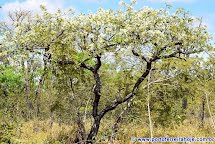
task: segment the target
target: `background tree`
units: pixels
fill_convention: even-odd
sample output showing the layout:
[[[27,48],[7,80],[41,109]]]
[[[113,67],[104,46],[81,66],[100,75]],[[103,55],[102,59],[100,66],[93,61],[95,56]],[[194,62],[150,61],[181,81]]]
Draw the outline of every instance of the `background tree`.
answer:
[[[133,121],[136,115],[142,119],[141,110],[145,110],[146,99],[148,92],[142,84],[149,83],[145,80],[151,70],[150,80],[153,82],[162,80],[162,82],[150,85],[150,109],[152,113],[152,121],[155,121],[155,126],[160,125],[166,125],[171,122],[175,123],[179,123],[192,114],[187,113],[193,110],[189,107],[191,99],[201,101],[201,92],[202,87],[210,87],[203,92],[208,94],[213,90],[209,85],[214,83],[214,73],[212,60],[202,63],[194,56],[204,52],[215,51],[210,42],[211,38],[201,20],[190,16],[189,13],[182,9],[178,9],[172,14],[168,14],[169,8],[156,10],[146,7],[136,11],[133,7],[135,1],[129,5],[122,2],[123,8],[115,11],[100,9],[96,13],[73,15],[68,16],[59,10],[54,14],[49,13],[45,7],[41,6],[43,13],[40,15],[28,12],[18,11],[10,15],[12,21],[11,25],[3,22],[1,25],[2,39],[1,51],[2,55],[2,72],[9,70],[8,75],[2,74],[0,79],[2,83],[1,88],[3,96],[11,97],[13,92],[14,95],[25,95],[26,101],[26,106],[23,105],[23,97],[18,98],[22,104],[19,112],[21,116],[27,120],[38,119],[50,119],[50,126],[52,129],[54,121],[58,121],[60,126],[63,124],[74,125],[75,122],[77,126],[77,135],[74,141],[85,143],[93,143],[99,131],[102,120],[109,120],[110,121],[120,114],[127,106],[131,104],[128,115]],[[19,91],[18,86],[25,88],[25,92]],[[10,84],[10,88],[2,88]],[[87,128],[86,123],[92,124]],[[201,86],[197,83],[202,80]],[[5,99],[7,103],[12,101]],[[11,89],[18,89],[11,92]],[[20,105],[18,101],[16,105]]]

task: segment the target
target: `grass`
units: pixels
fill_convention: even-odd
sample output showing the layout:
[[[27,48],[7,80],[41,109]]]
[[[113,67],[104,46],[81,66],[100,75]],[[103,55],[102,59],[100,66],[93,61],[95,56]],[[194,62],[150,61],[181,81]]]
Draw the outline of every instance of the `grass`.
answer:
[[[24,122],[16,133],[15,137],[13,139],[15,142],[23,144],[46,144],[50,143],[52,144],[71,143],[65,139],[74,138],[75,134],[76,127],[64,124],[63,123],[60,127],[59,124],[54,122],[51,129],[49,120],[43,121],[39,121],[36,120],[32,121]],[[154,127],[153,132],[153,137],[210,137],[215,137],[214,131],[211,126],[209,120],[206,121],[204,128],[200,128],[197,120],[187,120],[180,124],[181,125],[177,125],[170,127]],[[146,123],[141,124],[129,123],[120,124],[120,128],[113,143],[116,144],[128,144],[133,143],[130,141],[131,137],[150,137],[148,126]],[[98,134],[98,139],[96,143],[103,144],[107,144],[111,142],[107,141],[111,134],[111,126],[114,121],[104,120],[101,125],[100,130]],[[84,125],[87,127],[87,131],[91,127],[89,122]],[[136,141],[132,144],[137,143]]]
[[[211,126],[208,119],[205,123],[204,128],[200,128],[197,120],[193,120],[189,121],[185,121],[182,123],[181,124],[170,127],[157,127],[153,129],[153,137],[192,137],[196,138],[205,137],[205,138],[212,137],[212,138],[215,137],[214,131]],[[131,124],[130,125],[122,126],[122,130],[121,131],[117,136],[118,141],[117,139],[115,142],[116,144],[119,143],[128,144],[132,143],[130,140],[131,137],[137,137],[135,138],[141,137],[139,138],[146,137],[150,137],[150,135],[149,128],[145,127],[144,124],[140,126],[141,125],[137,125]],[[172,141],[171,144],[174,144]],[[134,142],[137,143],[139,142]],[[155,143],[158,144],[160,143]],[[124,126],[124,130],[123,128]]]
[[[58,123],[53,122],[53,124],[52,128],[51,128],[49,120],[45,121],[39,121],[33,120],[35,121],[31,121],[23,123],[20,129],[21,132],[20,133],[17,137],[22,144],[41,144],[45,143],[46,140],[48,144],[48,139],[52,139],[51,140],[59,137],[59,136],[68,134],[75,128],[73,127],[68,125],[62,124],[60,127]]]

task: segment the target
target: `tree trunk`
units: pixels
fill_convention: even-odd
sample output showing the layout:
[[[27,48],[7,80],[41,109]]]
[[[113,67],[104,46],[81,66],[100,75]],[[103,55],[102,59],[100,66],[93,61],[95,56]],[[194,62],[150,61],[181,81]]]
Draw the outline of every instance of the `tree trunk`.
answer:
[[[187,97],[184,97],[183,99],[182,106],[185,111],[187,108],[188,102],[187,101]]]
[[[97,135],[100,125],[101,118],[98,116],[95,118],[94,117],[94,122],[92,126],[89,134],[88,135],[86,144],[87,143],[88,144],[92,144],[92,140],[93,141],[95,136]]]
[[[205,113],[205,97],[202,97],[202,107],[201,120],[201,127],[203,128],[204,127],[204,123]]]
[[[42,88],[42,87],[44,80],[45,72],[44,72],[39,81],[38,87],[36,91],[36,116],[38,116],[40,112],[40,99]]]
[[[98,72],[100,67],[101,67],[101,58],[98,54],[95,58],[96,58],[96,63],[94,67],[87,66],[85,63],[85,62],[90,59],[87,59],[81,63],[81,67],[86,69],[92,72],[94,77],[95,82],[94,95],[93,107],[92,114],[94,121],[93,125],[91,127],[90,133],[88,134],[87,141],[86,143],[90,144],[93,140],[97,134],[99,129],[101,119],[103,118],[106,113],[113,110],[119,105],[130,100],[131,99],[136,95],[136,92],[140,85],[145,79],[148,75],[152,67],[152,60],[149,62],[147,62],[146,69],[136,82],[131,92],[122,98],[121,99],[117,99],[111,104],[107,106],[102,110],[99,113],[98,109],[101,95],[101,83],[100,76]]]
[[[28,116],[26,117],[30,118],[31,116],[31,111],[33,108],[32,101],[31,103],[30,96],[30,88],[29,77],[30,67],[28,59],[26,62],[25,75],[25,86],[26,96],[26,100],[28,112]]]

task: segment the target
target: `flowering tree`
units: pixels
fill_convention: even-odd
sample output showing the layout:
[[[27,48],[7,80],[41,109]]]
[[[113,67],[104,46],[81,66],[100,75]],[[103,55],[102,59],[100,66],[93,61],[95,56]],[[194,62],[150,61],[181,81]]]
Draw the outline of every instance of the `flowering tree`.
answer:
[[[213,49],[209,43],[211,36],[206,32],[206,27],[202,24],[200,19],[194,18],[182,9],[178,9],[175,13],[171,14],[165,9],[156,10],[146,7],[136,11],[133,7],[134,2],[130,5],[123,3],[125,9],[116,11],[100,9],[95,14],[86,14],[74,15],[68,18],[59,11],[55,14],[49,14],[44,7],[44,12],[42,16],[37,15],[30,19],[30,21],[17,24],[12,33],[7,32],[3,45],[11,47],[11,43],[17,49],[23,49],[27,52],[33,53],[42,51],[44,72],[46,69],[47,63],[57,63],[61,65],[71,65],[71,67],[77,67],[90,71],[95,82],[93,91],[92,116],[94,121],[87,136],[83,133],[82,139],[86,139],[87,143],[92,143],[93,138],[97,135],[102,118],[109,112],[133,98],[137,93],[138,88],[148,75],[152,68],[155,62],[160,62],[164,59],[178,58],[183,59],[192,54],[196,54]],[[100,107],[101,97],[108,97],[108,95],[102,91],[103,87],[100,72],[101,67],[107,62],[103,59],[110,53],[112,56],[112,64],[119,59],[125,64],[127,62],[125,57],[135,60],[134,64],[140,64],[145,65],[145,69],[141,73],[129,93],[119,98],[117,98],[102,108]],[[43,79],[39,80],[39,89],[41,87]],[[76,57],[81,53],[83,57]],[[45,77],[43,72],[40,77]],[[39,111],[39,101],[38,103],[38,113]],[[121,65],[117,67],[120,69]]]
[[[116,12],[100,9],[97,13],[85,16],[79,16],[78,18],[80,23],[79,27],[81,34],[78,30],[78,39],[74,41],[79,47],[81,49],[88,53],[90,57],[94,58],[96,63],[94,66],[90,66],[84,63],[89,59],[84,60],[81,64],[82,67],[92,72],[95,80],[94,98],[92,115],[94,119],[94,122],[87,138],[89,142],[98,132],[100,122],[106,113],[115,109],[119,105],[130,100],[131,98],[135,96],[140,85],[148,75],[154,63],[158,61],[162,63],[162,59],[177,58],[184,59],[189,55],[199,53],[211,49],[209,42],[210,36],[206,31],[206,27],[200,23],[202,22],[190,16],[182,9],[178,9],[174,14],[170,15],[167,11],[162,9],[158,10],[154,10],[147,7],[137,11],[135,11],[132,7],[128,6],[125,12],[120,10]],[[117,53],[121,51],[128,53],[131,57],[140,59],[142,63],[146,65],[146,67],[142,74],[136,81],[130,93],[121,98],[113,100],[113,103],[106,106],[99,111],[99,105],[101,96],[106,95],[101,93],[102,85],[99,73],[99,70],[102,65],[102,56],[107,53]]]

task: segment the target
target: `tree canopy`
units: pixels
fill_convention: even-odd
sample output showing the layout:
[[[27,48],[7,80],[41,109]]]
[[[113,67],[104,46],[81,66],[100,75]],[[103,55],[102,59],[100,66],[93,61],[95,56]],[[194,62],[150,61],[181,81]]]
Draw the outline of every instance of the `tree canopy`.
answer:
[[[155,83],[162,78],[164,83],[168,85],[173,85],[173,88],[162,85],[156,86],[150,86],[153,93],[151,97],[152,107],[151,105],[152,112],[157,109],[160,113],[155,117],[162,122],[173,113],[179,117],[183,116],[182,111],[187,108],[187,97],[194,95],[200,97],[196,90],[191,89],[192,86],[199,87],[201,92],[202,87],[206,87],[204,93],[214,92],[214,88],[210,88],[211,83],[214,84],[214,64],[213,62],[214,48],[211,42],[213,37],[208,33],[206,28],[201,19],[193,17],[186,11],[180,8],[170,14],[168,6],[163,9],[153,9],[148,7],[144,7],[138,10],[134,8],[135,0],[129,4],[122,3],[122,8],[114,11],[110,9],[106,10],[101,8],[96,13],[82,14],[76,14],[70,10],[64,13],[59,9],[56,13],[52,14],[43,6],[41,6],[42,14],[35,14],[28,11],[14,11],[9,14],[10,22],[1,22],[0,28],[1,36],[1,65],[0,69],[1,94],[3,98],[13,94],[18,95],[15,99],[20,99],[13,104],[15,110],[9,113],[15,113],[28,120],[35,118],[48,118],[53,119],[60,118],[65,124],[69,118],[78,125],[78,132],[76,142],[84,141],[91,144],[99,131],[101,120],[109,118],[104,117],[113,111],[117,114],[126,109],[119,108],[122,105],[137,112],[141,109],[141,103],[146,101],[148,93],[143,84]],[[211,53],[207,62],[202,62],[197,56],[203,52]],[[180,98],[183,99],[183,109],[179,105],[175,105],[172,101]],[[92,119],[90,128],[86,131],[84,124],[85,120],[89,120]],[[140,109],[130,108],[131,102]],[[205,98],[202,98],[203,102],[205,103]],[[5,106],[1,106],[2,110]],[[142,109],[146,109],[143,105]]]

